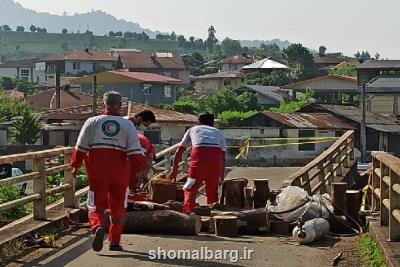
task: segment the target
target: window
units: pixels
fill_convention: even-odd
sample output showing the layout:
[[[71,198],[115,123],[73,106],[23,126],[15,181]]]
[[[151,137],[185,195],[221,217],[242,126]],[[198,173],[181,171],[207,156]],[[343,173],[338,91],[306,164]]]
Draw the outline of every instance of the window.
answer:
[[[80,70],[81,69],[80,62],[73,62],[73,70]]]
[[[143,91],[144,95],[148,95],[147,96],[151,94],[151,85],[147,85],[145,84],[143,88]]]
[[[20,77],[22,78],[31,76],[30,75],[30,70],[28,69],[21,69],[20,73]]]
[[[164,86],[164,97],[172,97],[172,90],[171,86]]]
[[[224,80],[224,86],[228,86],[232,83],[231,82],[230,80]]]
[[[92,69],[93,67],[93,72],[100,72],[101,71],[101,67],[99,63],[93,63],[92,66],[93,64]]]
[[[341,137],[343,135],[343,131],[341,130],[337,131],[335,131],[335,137]]]
[[[151,142],[153,144],[161,144],[161,132],[159,128],[154,128],[149,129],[146,129],[143,133]]]
[[[315,131],[313,130],[298,130],[298,137],[301,138],[308,138],[306,139],[299,139],[299,143],[305,142],[309,142],[310,141],[309,138],[315,137]],[[298,145],[298,151],[315,151],[315,144],[300,144],[302,145]]]

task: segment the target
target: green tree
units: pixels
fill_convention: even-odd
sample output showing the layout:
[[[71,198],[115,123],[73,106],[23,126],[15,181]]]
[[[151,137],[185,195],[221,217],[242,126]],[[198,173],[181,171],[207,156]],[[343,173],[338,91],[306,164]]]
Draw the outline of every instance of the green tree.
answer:
[[[20,191],[14,186],[0,186],[0,204],[6,203],[15,200],[20,199],[21,195]],[[9,220],[18,219],[23,217],[27,214],[27,210],[25,206],[22,206],[15,208],[5,211],[0,212],[0,219],[5,220]]]
[[[315,90],[314,92],[313,90],[308,88],[305,93],[300,96],[299,99],[292,101],[286,101],[282,102],[278,108],[271,108],[270,111],[277,112],[288,113],[292,113],[300,110],[312,104],[312,99],[315,94]]]
[[[319,54],[320,56],[324,56],[326,52],[327,48],[324,46],[320,46],[319,49]]]
[[[12,30],[9,25],[6,24],[2,26],[3,31],[12,31]]]
[[[41,131],[39,117],[26,110],[20,115],[22,116],[16,117],[13,121],[13,126],[11,131],[11,135],[13,138],[13,142],[16,144],[26,145],[27,144],[33,144],[37,141],[40,136]]]
[[[24,93],[29,94],[33,88],[33,85],[29,82],[25,80],[21,79],[16,79],[15,81],[15,85],[17,90]]]
[[[218,43],[218,38],[217,40],[215,33],[216,35],[216,31],[214,27],[214,26],[211,25],[208,29],[208,37],[206,41],[207,45],[208,52],[210,53],[210,54],[214,52],[215,45]]]
[[[0,88],[6,90],[10,90],[14,89],[14,84],[12,79],[8,77],[2,77],[0,80]]]
[[[133,38],[134,36],[132,32],[128,31],[124,32],[124,37],[127,38]]]
[[[228,38],[226,38],[222,41],[221,45],[222,51],[226,56],[230,56],[237,55],[242,53],[242,49],[241,45],[239,41]]]
[[[62,29],[62,34],[68,34],[68,30],[65,28]]]
[[[175,41],[177,37],[176,33],[174,32],[176,31],[172,31],[170,35],[170,40],[174,40]]]
[[[303,45],[301,44],[292,44],[287,48],[283,50],[284,55],[285,57],[289,62],[289,64],[293,64],[296,63],[300,64],[305,71],[307,71],[312,70],[314,65],[313,56],[307,48],[303,47]]]
[[[181,97],[176,101],[172,104],[164,106],[166,107],[164,108],[172,110],[179,112],[193,114],[197,114],[199,111],[199,105],[198,101],[196,101],[188,97]]]
[[[218,115],[218,118],[223,126],[228,127],[236,126],[240,126],[240,122],[252,116],[258,112],[254,111],[242,112],[240,111],[224,111]]]
[[[16,31],[19,32],[24,32],[25,30],[26,29],[22,26],[17,26]]]
[[[30,29],[31,32],[36,32],[37,28],[35,25],[31,25],[29,29]]]
[[[346,64],[346,65],[338,67],[336,67],[330,70],[329,73],[331,75],[340,75],[349,76],[353,76],[355,77],[357,73],[355,66],[356,65],[350,64]]]

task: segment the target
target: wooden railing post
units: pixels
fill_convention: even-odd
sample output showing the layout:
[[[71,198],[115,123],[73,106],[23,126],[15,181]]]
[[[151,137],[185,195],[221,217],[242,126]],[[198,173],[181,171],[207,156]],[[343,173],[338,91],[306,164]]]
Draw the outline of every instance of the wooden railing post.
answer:
[[[372,193],[371,202],[373,210],[379,211],[380,209],[380,200],[378,196],[376,195],[375,190],[378,189],[380,194],[380,176],[379,178],[375,171],[375,170],[380,168],[380,163],[374,156],[372,159],[372,168],[371,172],[372,178]]]
[[[75,190],[76,192],[75,185],[75,178],[72,174],[71,169],[69,169],[64,171],[64,180],[65,184],[70,184],[72,187],[64,192],[64,207],[72,208],[76,208],[77,207],[77,203],[75,195]],[[69,153],[64,155],[64,163],[67,164],[69,163],[71,158],[71,153],[70,155]]]
[[[319,190],[321,194],[323,194],[327,192],[326,185],[325,176],[325,172],[323,164],[323,162],[321,162],[317,167],[318,172],[318,176],[320,183],[320,185]]]
[[[388,176],[389,176],[389,170],[387,166],[381,162],[380,163],[380,168],[381,172],[380,179],[380,188],[381,192],[380,197],[380,224],[386,227],[389,223],[389,209],[385,204],[389,198],[389,185],[385,182],[384,178]]]
[[[398,219],[395,215],[396,210],[400,210],[400,194],[394,190],[400,183],[400,178],[399,174],[395,173],[394,171],[390,170],[390,186],[389,191],[390,209],[389,213],[390,217],[389,224],[389,239],[392,241],[396,241],[400,240],[400,223]]]
[[[37,158],[33,160],[33,171],[35,172],[39,172],[40,174],[40,178],[36,179],[33,180],[33,193],[36,194],[40,194],[41,198],[33,201],[33,216],[35,220],[42,220],[46,218],[46,184],[45,163],[45,159],[43,158]]]
[[[342,156],[342,152],[339,152],[339,150],[335,160],[335,163],[338,164],[338,167],[337,167],[335,176],[342,176],[343,174],[343,168],[341,160]],[[339,148],[340,150],[340,147]]]
[[[327,167],[326,165],[327,174],[331,175],[329,177],[329,184],[332,184],[330,183],[335,182],[335,176],[333,170],[333,156],[332,154],[327,157],[328,163]]]
[[[312,189],[311,190],[311,185],[309,177],[309,173],[307,172],[302,176],[302,180],[303,184],[305,184],[304,188],[308,193],[309,194],[311,195]]]
[[[172,166],[172,158],[171,160],[172,153],[169,152],[164,155],[166,156],[164,156],[166,161],[165,162],[165,168],[166,170],[170,170]]]

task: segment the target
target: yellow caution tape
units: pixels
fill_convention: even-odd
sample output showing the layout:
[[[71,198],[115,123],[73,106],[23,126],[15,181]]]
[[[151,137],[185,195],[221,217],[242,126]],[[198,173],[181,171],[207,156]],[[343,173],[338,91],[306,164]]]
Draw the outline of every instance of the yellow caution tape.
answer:
[[[239,154],[234,158],[237,160],[241,158],[247,159],[250,149],[251,148],[260,148],[277,147],[281,147],[293,145],[312,144],[325,143],[333,140],[328,138],[328,139],[317,141],[302,142],[290,143],[278,144],[258,145],[250,145],[250,139],[246,139],[243,145],[241,146],[226,146],[229,148],[239,148]]]

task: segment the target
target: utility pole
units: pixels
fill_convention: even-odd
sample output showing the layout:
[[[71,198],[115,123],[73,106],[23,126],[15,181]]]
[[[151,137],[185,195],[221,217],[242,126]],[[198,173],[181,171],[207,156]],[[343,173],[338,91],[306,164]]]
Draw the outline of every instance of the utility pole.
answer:
[[[361,113],[362,111],[361,118],[361,127],[360,132],[361,152],[361,163],[365,163],[366,161],[366,144],[367,140],[366,135],[366,101],[365,83],[364,83],[361,88]]]
[[[96,116],[97,114],[97,76],[95,75],[93,76],[92,87],[92,116]]]
[[[61,108],[60,91],[60,75],[59,64],[60,63],[56,62],[56,75],[55,80],[56,98],[56,108],[57,110]]]

